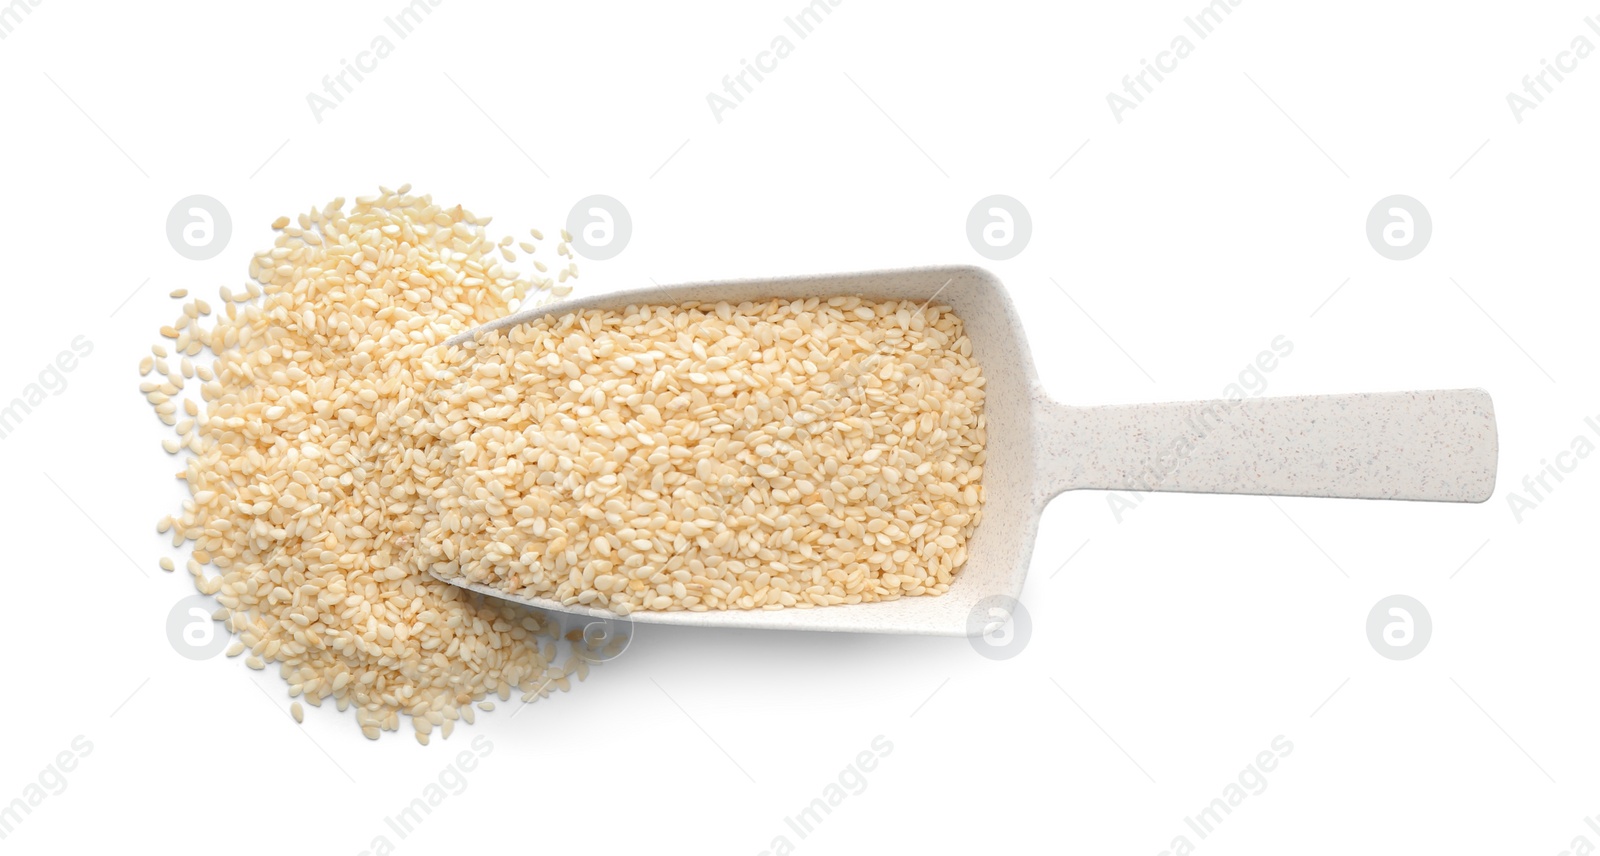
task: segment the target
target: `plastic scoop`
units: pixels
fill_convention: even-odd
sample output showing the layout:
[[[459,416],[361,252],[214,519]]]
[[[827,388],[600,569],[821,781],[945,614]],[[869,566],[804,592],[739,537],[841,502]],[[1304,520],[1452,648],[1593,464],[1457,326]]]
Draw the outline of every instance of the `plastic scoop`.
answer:
[[[1049,499],[1066,490],[1085,489],[1481,502],[1493,494],[1497,461],[1496,424],[1490,395],[1478,389],[1281,397],[1154,404],[1079,407],[1056,402],[1043,393],[1014,304],[998,279],[981,268],[953,267],[665,286],[595,295],[523,311],[451,339],[453,345],[489,331],[571,311],[704,301],[748,301],[853,295],[870,299],[944,303],[961,318],[986,381],[987,452],[982,519],[967,545],[968,556],[946,594],[872,603],[772,610],[636,611],[626,621],[706,627],[842,631],[967,636],[984,632],[986,624],[968,619],[986,598],[1019,595],[1028,569],[1038,522]],[[497,598],[590,618],[619,619],[613,612],[545,598],[517,596],[459,578],[445,581]]]

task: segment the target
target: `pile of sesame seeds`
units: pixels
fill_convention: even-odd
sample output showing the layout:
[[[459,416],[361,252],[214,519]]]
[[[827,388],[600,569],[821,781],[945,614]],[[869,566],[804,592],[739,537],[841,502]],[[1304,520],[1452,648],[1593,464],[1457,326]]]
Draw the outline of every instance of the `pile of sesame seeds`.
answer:
[[[276,243],[251,261],[249,282],[238,292],[222,287],[217,306],[192,298],[140,365],[141,391],[173,435],[162,443],[168,453],[183,456],[182,479],[191,496],[157,528],[193,550],[186,566],[200,592],[216,596],[219,618],[237,637],[227,652],[259,670],[273,665],[287,683],[297,720],[306,704],[352,708],[364,735],[374,739],[409,718],[420,743],[489,707],[487,696],[539,698],[588,673],[581,650],[557,666],[561,648],[554,628],[536,613],[473,595],[431,578],[412,556],[445,471],[412,441],[434,382],[427,353],[451,335],[508,314],[525,301],[569,292],[577,264],[570,262],[552,277],[541,261],[525,276],[509,266],[538,245],[488,237],[489,222],[458,206],[442,206],[404,186],[357,199],[347,211],[343,199],[275,222]],[[563,240],[556,252],[570,261],[572,252]]]

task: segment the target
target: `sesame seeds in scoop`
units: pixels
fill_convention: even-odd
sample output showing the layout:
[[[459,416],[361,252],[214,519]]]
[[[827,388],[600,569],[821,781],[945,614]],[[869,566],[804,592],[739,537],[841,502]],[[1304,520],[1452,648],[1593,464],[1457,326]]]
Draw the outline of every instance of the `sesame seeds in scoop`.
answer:
[[[808,608],[944,594],[966,558],[966,542],[980,520],[984,455],[983,378],[959,319],[946,306],[841,298],[642,306],[552,315],[485,334],[445,353],[421,429],[433,439],[425,458],[443,463],[439,485],[430,495],[413,567],[507,591],[628,614],[640,611]]]

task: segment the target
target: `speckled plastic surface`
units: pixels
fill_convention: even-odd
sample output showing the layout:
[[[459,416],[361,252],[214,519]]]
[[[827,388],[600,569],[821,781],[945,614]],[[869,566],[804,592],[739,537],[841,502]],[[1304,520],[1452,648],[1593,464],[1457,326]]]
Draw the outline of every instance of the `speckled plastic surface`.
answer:
[[[635,613],[628,621],[691,626],[966,636],[970,632],[968,617],[980,600],[995,595],[1018,597],[1027,571],[1040,515],[1050,498],[1068,489],[1110,489],[1481,502],[1493,492],[1497,460],[1495,419],[1489,395],[1481,390],[1462,390],[1247,399],[1240,401],[1074,408],[1054,401],[1042,392],[1017,312],[1000,281],[982,268],[952,267],[680,285],[595,295],[519,313],[451,341],[558,312],[699,300],[746,300],[851,294],[875,299],[936,300],[950,306],[962,319],[986,378],[988,441],[983,520],[968,544],[968,560],[945,596],[809,609]],[[538,598],[509,597],[488,587],[451,581],[468,589],[542,608],[614,620],[614,614]]]

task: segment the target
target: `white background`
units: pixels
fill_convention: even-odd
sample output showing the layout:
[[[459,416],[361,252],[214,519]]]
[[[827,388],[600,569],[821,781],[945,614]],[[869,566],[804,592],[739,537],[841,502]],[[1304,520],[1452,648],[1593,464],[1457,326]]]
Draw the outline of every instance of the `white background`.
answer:
[[[1,445],[7,550],[5,726],[0,803],[18,797],[78,734],[94,744],[66,782],[0,843],[3,852],[93,852],[148,835],[180,848],[358,853],[386,833],[400,853],[544,847],[758,854],[784,833],[799,853],[964,852],[983,848],[1155,854],[1183,833],[1199,852],[1562,852],[1600,809],[1593,524],[1600,464],[1584,461],[1518,522],[1507,497],[1573,441],[1600,410],[1594,391],[1596,116],[1600,57],[1587,57],[1519,124],[1505,98],[1599,18],[1593,2],[1472,8],[1443,4],[1275,4],[1246,0],[1119,124],[1105,97],[1171,41],[1203,3],[933,5],[845,0],[734,110],[715,120],[705,97],[781,32],[802,1],[703,4],[442,4],[334,110],[315,121],[305,96],[378,35],[402,3],[83,3],[42,0],[1,41],[0,227],[10,325],[0,402],[11,401],[79,334],[94,351]],[[584,263],[579,289],[949,263],[988,264],[1019,302],[1045,383],[1060,399],[1084,404],[1216,397],[1279,334],[1296,348],[1268,378],[1267,395],[1483,386],[1494,395],[1501,430],[1500,487],[1480,506],[1157,494],[1117,521],[1101,492],[1064,495],[1047,510],[1024,597],[1034,629],[1020,656],[995,663],[959,639],[716,632],[643,627],[629,650],[572,691],[508,717],[516,701],[426,748],[401,733],[372,744],[329,705],[294,724],[282,680],[223,657],[196,663],[173,653],[164,622],[191,582],[155,566],[169,551],[153,525],[179,498],[134,366],[177,309],[165,292],[240,286],[276,215],[406,182],[512,229],[557,228],[576,199],[605,192],[632,211],[634,239],[614,261]],[[180,258],[163,234],[168,209],[190,193],[217,197],[235,223],[228,250],[204,263]],[[988,263],[966,242],[965,219],[978,198],[1015,196],[1032,212],[1033,240],[1014,260]],[[1398,192],[1419,198],[1433,215],[1432,243],[1410,262],[1381,258],[1363,233],[1373,203]],[[1372,604],[1395,592],[1417,597],[1433,616],[1433,640],[1414,660],[1382,659],[1364,635]],[[894,750],[807,839],[784,826],[880,734]],[[1281,734],[1294,750],[1207,839],[1184,825]],[[481,734],[494,748],[409,838],[384,825]]]

